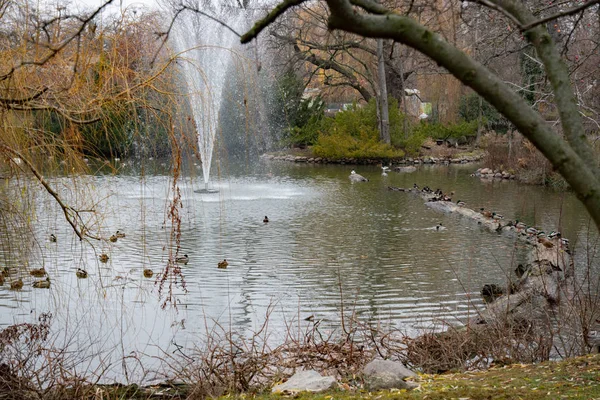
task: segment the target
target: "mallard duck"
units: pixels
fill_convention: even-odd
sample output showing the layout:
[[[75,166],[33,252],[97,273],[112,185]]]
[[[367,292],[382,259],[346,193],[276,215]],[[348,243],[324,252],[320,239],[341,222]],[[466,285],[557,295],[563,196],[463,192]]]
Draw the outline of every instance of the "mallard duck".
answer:
[[[548,248],[552,248],[554,247],[554,243],[553,243],[549,240],[544,237],[539,237],[538,240],[539,244],[540,242],[544,247]]]
[[[269,221],[268,217],[266,215],[263,220],[263,223],[268,223]]]
[[[218,268],[223,269],[227,268],[229,264],[228,263],[226,259],[224,259],[224,260],[218,263]]]
[[[126,234],[117,230],[115,234],[116,237],[119,238],[125,238],[126,236]]]
[[[77,278],[84,279],[88,277],[88,273],[84,269],[78,268],[77,267],[76,274]]]
[[[484,209],[485,208],[480,208],[480,214],[487,218],[491,218],[493,215],[493,213]]]
[[[30,271],[30,275],[36,277],[42,277],[46,275],[46,272],[44,268],[43,267],[38,269],[33,269]]]
[[[117,242],[118,238],[116,235],[111,235],[109,239],[109,241],[115,243],[113,242]]]
[[[515,228],[520,231],[521,230],[526,229],[527,227],[525,223],[521,222],[518,220],[516,220],[515,223]]]
[[[44,280],[35,281],[33,284],[33,287],[36,288],[50,288],[51,283],[49,277],[45,277],[47,278]]]
[[[492,218],[496,221],[499,221],[503,219],[504,217],[501,215],[497,213],[493,212],[492,214]]]
[[[538,231],[537,229],[533,227],[530,227],[526,229],[526,233],[529,235],[537,235]]]
[[[189,262],[189,258],[187,254],[183,255],[185,256],[179,256],[175,258],[175,262],[178,263],[187,264]]]
[[[10,287],[11,290],[19,290],[23,288],[23,283],[22,279],[17,279],[19,280],[13,281],[11,282]]]
[[[349,177],[352,182],[368,182],[368,179],[359,174],[357,174],[353,169]]]
[[[458,200],[456,204],[458,207],[462,207],[466,206],[466,203],[464,201]]]
[[[561,238],[561,233],[557,231],[551,231],[549,235],[548,234],[548,238],[552,239],[557,238]]]
[[[109,256],[106,254],[104,253],[99,256],[99,260],[103,263],[105,263],[109,260]]]
[[[2,273],[5,277],[11,275],[13,275],[17,273],[17,269],[13,267],[10,267],[6,266],[2,268]]]
[[[150,269],[144,269],[143,272],[144,277],[149,278],[151,278],[153,275],[154,274],[152,270]]]
[[[445,228],[441,222],[439,222],[436,226],[435,228],[437,231],[445,229]]]
[[[546,235],[544,231],[538,231],[536,235],[539,238],[546,238]]]
[[[57,239],[55,235],[54,234],[50,234],[49,237],[49,241],[52,242],[57,242]]]

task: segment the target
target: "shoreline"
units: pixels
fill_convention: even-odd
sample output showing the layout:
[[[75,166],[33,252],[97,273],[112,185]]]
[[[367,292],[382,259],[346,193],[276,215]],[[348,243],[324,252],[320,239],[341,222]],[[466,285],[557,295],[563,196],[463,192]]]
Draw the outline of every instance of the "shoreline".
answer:
[[[265,153],[259,156],[259,160],[274,161],[281,161],[299,163],[329,164],[370,165],[384,164],[393,165],[404,165],[437,164],[441,165],[474,163],[479,162],[484,158],[484,154],[470,155],[465,155],[441,157],[424,156],[420,157],[408,157],[400,159],[368,158],[341,158],[337,159],[331,158],[316,157],[305,155],[298,155],[288,154],[278,155],[270,153]]]

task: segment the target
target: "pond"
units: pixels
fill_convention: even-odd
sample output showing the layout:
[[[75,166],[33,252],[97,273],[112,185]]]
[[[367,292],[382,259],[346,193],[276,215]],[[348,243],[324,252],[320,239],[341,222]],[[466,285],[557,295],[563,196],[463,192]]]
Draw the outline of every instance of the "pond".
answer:
[[[511,238],[490,233],[457,216],[441,214],[426,207],[418,196],[388,190],[388,186],[412,187],[413,183],[455,192],[454,199],[465,201],[468,207],[495,210],[509,219],[517,218],[548,230],[560,229],[572,242],[577,241],[582,263],[596,241],[588,215],[572,194],[506,181],[483,182],[471,176],[477,165],[421,166],[415,173],[382,175],[379,167],[262,162],[251,165],[219,165],[211,186],[219,193],[194,193],[205,186],[196,167],[190,165],[178,182],[182,206],[177,208],[180,219],[180,255],[188,254],[190,263],[181,266],[186,292],[176,283],[171,290],[174,301],[163,307],[171,279],[161,291],[157,280],[175,246],[169,205],[174,196],[168,166],[156,161],[143,166],[124,165],[119,173],[49,179],[69,201],[89,204],[102,216],[94,222],[106,239],[118,229],[127,234],[116,242],[102,241],[81,242],[70,229],[55,202],[44,192],[29,193],[32,232],[26,231],[23,224],[5,222],[0,257],[6,266],[17,267],[26,284],[22,291],[10,291],[7,285],[0,287],[0,327],[23,322],[36,322],[41,313],[53,314],[53,342],[86,354],[85,368],[93,371],[102,368],[106,377],[122,380],[139,378],[144,368],[150,368],[159,356],[195,346],[213,330],[234,331],[246,336],[258,330],[268,314],[272,341],[281,340],[290,328],[320,320],[324,333],[339,330],[340,315],[354,315],[361,321],[396,328],[412,336],[445,323],[460,323],[483,306],[479,291],[484,283],[505,283],[521,256]],[[33,289],[27,270],[44,266],[52,280],[51,289]],[[6,181],[3,190],[22,203],[24,198],[14,181]],[[371,181],[352,184],[348,177],[353,168]],[[87,280],[75,277],[77,267],[89,271]],[[122,357],[135,357],[126,374]],[[102,252],[111,257],[105,265],[97,260]],[[157,275],[145,279],[142,271],[149,268]],[[216,268],[222,259],[228,260],[228,269]],[[51,233],[58,237],[55,243],[47,239]]]

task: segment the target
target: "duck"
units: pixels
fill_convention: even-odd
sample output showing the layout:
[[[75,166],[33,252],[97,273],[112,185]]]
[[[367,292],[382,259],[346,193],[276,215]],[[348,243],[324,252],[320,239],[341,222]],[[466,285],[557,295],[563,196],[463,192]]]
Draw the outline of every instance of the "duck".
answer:
[[[23,283],[22,279],[17,279],[19,280],[13,281],[11,282],[10,287],[11,290],[19,290],[23,288]]]
[[[442,223],[443,222],[439,222],[436,226],[436,228],[435,228],[437,231],[445,229],[445,228]]]
[[[119,238],[125,238],[126,236],[126,234],[117,230],[115,234],[116,237]]]
[[[349,178],[352,182],[368,182],[368,179],[359,174],[358,174],[353,170],[352,170],[350,175]]]
[[[77,278],[84,279],[88,277],[88,273],[84,269],[78,268],[77,267],[76,274]]]
[[[36,288],[46,288],[46,289],[50,288],[51,283],[49,277],[45,277],[47,278],[44,280],[35,281],[33,284],[33,287]]]
[[[178,263],[187,264],[189,262],[189,258],[187,254],[183,255],[185,256],[178,256],[175,258],[175,262]]]
[[[518,220],[516,220],[514,225],[517,230],[523,230],[527,228],[527,225],[525,223],[521,222]]]
[[[557,231],[551,231],[549,235],[548,234],[548,238],[552,239],[557,238],[561,238],[561,233]]]
[[[529,235],[537,235],[538,231],[537,229],[533,227],[530,227],[526,229],[526,233]]]
[[[223,269],[227,268],[229,264],[228,263],[226,259],[224,259],[224,260],[218,263],[218,268]]]
[[[466,203],[464,201],[458,200],[456,204],[459,207],[465,207],[466,205]]]
[[[536,236],[539,238],[546,238],[547,235],[546,234],[544,231],[538,231]]]
[[[492,213],[492,217],[495,221],[499,221],[503,219],[504,217],[501,215],[495,212]]]
[[[480,214],[487,218],[491,218],[493,215],[493,213],[484,209],[485,208],[480,208]]]
[[[109,239],[109,241],[115,243],[113,242],[117,242],[118,238],[116,235],[111,235]]]
[[[554,247],[554,243],[553,243],[549,240],[544,237],[539,237],[538,239],[538,243],[541,243],[544,247],[548,248],[552,248]]]
[[[151,278],[153,275],[154,274],[152,270],[150,269],[144,269],[143,272],[144,277],[149,278]]]
[[[109,258],[110,257],[106,254],[104,253],[99,256],[99,260],[103,263],[104,263],[108,262]]]
[[[49,237],[49,241],[52,242],[57,242],[57,239],[55,235],[54,234],[50,234]]]
[[[267,216],[265,216],[263,220],[263,224],[264,222],[265,224],[269,222],[269,220]]]
[[[36,277],[42,277],[46,275],[46,272],[44,268],[43,267],[38,269],[33,269],[30,271],[30,275]]]

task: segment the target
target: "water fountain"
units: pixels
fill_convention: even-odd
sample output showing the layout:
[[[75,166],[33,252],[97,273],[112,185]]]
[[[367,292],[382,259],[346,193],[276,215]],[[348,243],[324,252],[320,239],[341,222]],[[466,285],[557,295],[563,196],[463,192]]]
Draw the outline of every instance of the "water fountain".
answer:
[[[178,51],[181,55],[180,65],[187,84],[189,96],[189,104],[196,127],[198,138],[198,145],[202,166],[205,188],[195,192],[208,193],[215,193],[219,190],[209,188],[210,171],[215,140],[219,127],[219,110],[222,98],[223,87],[227,78],[228,66],[234,56],[231,48],[237,42],[238,38],[230,29],[200,14],[189,11],[181,14],[179,23],[176,24],[173,37]],[[215,6],[211,13],[217,13],[216,18],[227,23],[229,27],[235,28],[243,24],[244,18],[244,12],[234,12],[230,9],[224,11]]]

